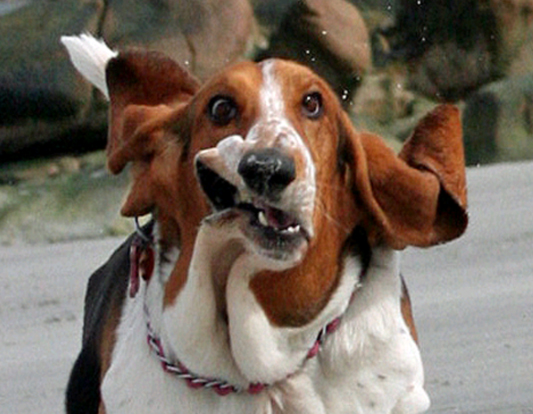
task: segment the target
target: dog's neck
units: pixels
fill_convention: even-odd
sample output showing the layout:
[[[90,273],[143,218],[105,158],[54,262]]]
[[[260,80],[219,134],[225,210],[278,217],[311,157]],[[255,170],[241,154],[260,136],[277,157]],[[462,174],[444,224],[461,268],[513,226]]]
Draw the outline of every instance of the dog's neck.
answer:
[[[142,282],[137,296],[128,298],[117,336],[116,355],[111,369],[106,373],[102,388],[103,399],[110,412],[149,412],[154,395],[160,396],[158,406],[161,413],[174,413],[177,406],[189,407],[189,411],[235,413],[240,411],[269,412],[282,412],[306,413],[340,412],[348,406],[361,407],[374,404],[378,407],[394,407],[404,390],[408,390],[406,397],[415,406],[414,413],[427,407],[427,398],[422,388],[423,376],[418,350],[402,318],[399,299],[401,289],[398,274],[398,254],[388,248],[374,247],[362,288],[356,290],[352,302],[350,297],[362,266],[356,254],[346,255],[340,281],[335,293],[317,321],[300,328],[278,328],[264,323],[266,317],[262,311],[246,304],[254,298],[250,293],[239,296],[234,285],[243,287],[238,278],[244,275],[234,266],[230,269],[227,286],[228,304],[240,296],[240,309],[245,311],[240,321],[233,318],[234,312],[228,311],[229,326],[219,316],[204,321],[205,308],[211,309],[210,315],[217,315],[217,305],[211,306],[206,292],[215,289],[213,283],[203,285],[196,283],[196,292],[186,291],[192,287],[187,283],[183,291],[188,295],[197,294],[195,303],[192,299],[178,311],[177,306],[185,298],[180,295],[170,310],[163,307],[164,285],[178,258],[179,250],[166,247],[157,247],[155,272],[146,284]],[[151,312],[150,321],[170,361],[184,360],[191,371],[198,375],[220,378],[231,384],[246,387],[256,378],[268,378],[264,375],[254,377],[240,354],[244,345],[250,359],[261,368],[269,364],[278,381],[257,395],[233,393],[222,399],[209,390],[190,390],[185,382],[163,371],[157,358],[150,352],[146,342],[147,329],[143,311],[145,304]],[[342,314],[342,320],[337,330],[327,337],[320,350],[320,356],[300,365],[327,315]],[[191,265],[191,276],[198,276],[201,269],[210,269],[201,261],[208,255],[195,252]],[[182,323],[180,335],[189,341],[189,355],[173,335],[178,331],[173,322]],[[241,327],[242,335],[231,329],[231,325],[242,323],[243,319],[252,327],[248,332]],[[286,365],[294,360],[296,368],[289,377],[282,377]],[[236,266],[248,266],[242,255],[237,259]],[[202,228],[199,239],[214,235]],[[204,367],[203,371],[194,371],[191,362],[197,367]],[[244,344],[238,349],[233,348],[240,340]],[[369,388],[377,392],[368,395]]]
[[[146,290],[145,303],[150,315],[152,329],[159,339],[168,359],[180,361],[192,372],[201,377],[220,378],[243,389],[254,383],[269,384],[275,383],[298,371],[314,346],[320,330],[345,312],[354,289],[358,284],[362,266],[357,260],[349,260],[337,288],[326,305],[314,320],[304,326],[295,328],[282,328],[273,325],[249,288],[250,280],[259,271],[257,258],[245,251],[238,242],[228,242],[231,238],[227,229],[204,223],[199,230],[188,269],[187,280],[175,301],[170,305],[164,306],[165,286],[174,270],[180,254],[177,248],[163,247],[156,242],[156,271]],[[155,236],[157,241],[159,229],[156,225]]]

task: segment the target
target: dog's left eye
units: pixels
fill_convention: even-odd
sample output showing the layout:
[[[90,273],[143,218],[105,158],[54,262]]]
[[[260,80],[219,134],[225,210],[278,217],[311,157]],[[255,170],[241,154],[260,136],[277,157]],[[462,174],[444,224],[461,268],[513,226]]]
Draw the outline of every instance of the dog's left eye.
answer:
[[[302,101],[302,107],[304,115],[310,118],[315,119],[319,117],[322,113],[323,106],[322,103],[322,98],[321,94],[317,92],[313,92],[305,95]]]
[[[210,101],[208,105],[208,114],[211,120],[216,124],[220,126],[224,126],[228,124],[236,117],[237,113],[237,107],[235,102],[232,98],[224,96],[214,96]]]

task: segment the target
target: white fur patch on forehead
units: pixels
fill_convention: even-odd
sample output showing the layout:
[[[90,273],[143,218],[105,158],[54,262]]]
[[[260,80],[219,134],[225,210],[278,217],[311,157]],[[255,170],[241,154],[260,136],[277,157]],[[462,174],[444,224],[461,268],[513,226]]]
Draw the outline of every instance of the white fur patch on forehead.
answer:
[[[278,118],[284,116],[284,102],[281,88],[276,78],[274,69],[275,65],[275,60],[268,60],[263,63],[262,71],[263,77],[263,84],[260,93],[261,107],[262,115],[267,119]]]
[[[259,121],[252,130],[248,137],[249,142],[265,138],[260,131],[270,130],[272,139],[278,142],[276,144],[286,149],[303,151],[308,164],[312,164],[311,157],[305,144],[288,118],[281,84],[277,77],[276,62],[273,58],[262,63],[262,68],[263,82],[261,86],[259,97],[260,101],[260,117]]]
[[[274,145],[291,153],[299,152],[302,156],[304,161],[304,167],[301,175],[290,186],[294,200],[298,200],[302,209],[312,213],[314,206],[314,199],[316,191],[315,172],[315,166],[309,149],[288,118],[281,84],[278,79],[277,62],[273,59],[262,62],[262,68],[263,82],[261,86],[259,97],[260,101],[260,118],[248,133],[245,141],[252,144],[263,140],[265,145]]]

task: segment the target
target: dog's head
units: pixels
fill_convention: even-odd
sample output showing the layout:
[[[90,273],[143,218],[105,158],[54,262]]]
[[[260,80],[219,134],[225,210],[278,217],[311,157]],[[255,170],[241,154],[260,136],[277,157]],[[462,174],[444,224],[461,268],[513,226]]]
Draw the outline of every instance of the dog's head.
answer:
[[[283,261],[301,257],[307,247],[324,234],[339,228],[348,236],[357,225],[362,225],[376,242],[383,241],[397,249],[408,245],[427,246],[452,239],[461,234],[466,225],[466,196],[459,114],[453,106],[441,106],[422,121],[398,157],[379,138],[355,131],[328,85],[308,68],[287,61],[271,60],[260,63],[241,63],[226,69],[202,86],[178,64],[156,53],[131,52],[122,54],[108,62],[107,75],[111,104],[110,132],[107,150],[109,170],[117,174],[130,162],[133,170],[133,185],[122,211],[125,216],[142,215],[154,210],[173,222],[181,233],[188,227],[197,227],[202,219],[240,220],[243,237],[257,254]]]
[[[158,217],[162,242],[180,247],[181,253],[166,295],[171,303],[183,285],[199,228],[207,224],[228,231],[220,234],[257,259],[259,273],[249,284],[270,318],[279,325],[306,323],[323,307],[336,284],[342,256],[355,229],[364,229],[370,244],[385,244],[397,250],[409,245],[428,246],[457,238],[467,226],[465,173],[459,110],[447,105],[438,107],[421,121],[398,156],[377,136],[356,131],[329,86],[311,70],[292,62],[274,59],[258,63],[245,62],[227,68],[201,86],[188,72],[173,61],[159,54],[136,51],[121,53],[107,63],[106,78],[111,102],[109,138],[107,148],[108,166],[114,174],[131,164],[133,183],[121,212],[127,216],[139,216],[153,211]],[[289,278],[277,277],[286,270],[292,272]]]

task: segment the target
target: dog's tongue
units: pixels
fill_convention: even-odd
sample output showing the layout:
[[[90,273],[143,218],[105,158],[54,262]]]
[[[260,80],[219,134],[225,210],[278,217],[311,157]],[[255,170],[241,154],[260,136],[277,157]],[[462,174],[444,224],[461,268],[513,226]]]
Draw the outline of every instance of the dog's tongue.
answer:
[[[270,207],[264,208],[266,218],[269,225],[270,226],[278,230],[285,229],[296,224],[294,221],[289,215],[278,209]]]

